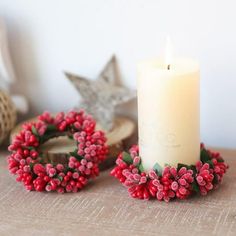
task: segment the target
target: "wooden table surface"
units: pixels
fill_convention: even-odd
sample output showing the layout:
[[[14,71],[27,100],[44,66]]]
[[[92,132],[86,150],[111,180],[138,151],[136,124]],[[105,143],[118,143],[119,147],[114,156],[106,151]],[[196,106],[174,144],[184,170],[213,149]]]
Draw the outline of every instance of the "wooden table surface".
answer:
[[[0,236],[21,235],[77,235],[81,236],[94,235],[104,236],[129,235],[194,235],[198,236],[207,235],[236,235],[236,151],[226,150],[221,150],[223,156],[230,165],[229,169],[220,188],[205,197],[196,197],[183,201],[174,201],[169,203],[154,201],[142,201],[129,198],[125,189],[119,184],[117,180],[109,176],[109,171],[105,171],[94,182],[90,184],[82,191],[78,193],[65,194],[28,192],[18,183],[14,182],[14,177],[9,175],[6,162],[6,158],[7,153],[3,151],[0,152]]]

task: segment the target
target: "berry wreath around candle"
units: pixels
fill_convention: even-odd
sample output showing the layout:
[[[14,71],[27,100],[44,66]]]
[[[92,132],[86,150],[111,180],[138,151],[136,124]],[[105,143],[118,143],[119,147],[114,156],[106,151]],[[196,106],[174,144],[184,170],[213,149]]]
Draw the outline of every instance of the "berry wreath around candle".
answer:
[[[147,172],[143,168],[138,146],[134,145],[129,151],[120,153],[116,161],[116,165],[111,172],[111,175],[118,179],[128,190],[131,197],[135,198],[148,200],[152,198],[161,201],[163,200],[167,202],[174,199],[185,199],[194,194],[207,195],[207,193],[217,188],[222,181],[224,175],[228,167],[219,153],[207,150],[203,144],[200,145],[200,160],[194,165],[187,165],[179,163],[176,168],[167,165],[163,168],[156,163],[151,170]]]

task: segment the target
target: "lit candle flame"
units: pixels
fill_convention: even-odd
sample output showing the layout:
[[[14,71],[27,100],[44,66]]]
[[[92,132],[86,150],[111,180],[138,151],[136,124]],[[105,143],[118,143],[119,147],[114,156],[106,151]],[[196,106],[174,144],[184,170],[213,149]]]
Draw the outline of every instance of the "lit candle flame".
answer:
[[[165,56],[165,63],[167,67],[168,70],[170,70],[170,66],[172,61],[172,46],[171,41],[169,35],[166,40]]]

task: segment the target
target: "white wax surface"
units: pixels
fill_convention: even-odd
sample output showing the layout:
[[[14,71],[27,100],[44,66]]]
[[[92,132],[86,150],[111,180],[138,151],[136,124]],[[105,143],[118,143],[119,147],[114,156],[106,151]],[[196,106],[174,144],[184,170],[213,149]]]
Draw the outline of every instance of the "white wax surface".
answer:
[[[178,59],[171,64],[169,71],[162,60],[151,60],[142,62],[138,66],[138,110],[139,140],[140,154],[144,168],[149,171],[156,162],[163,167],[167,164],[175,166],[179,163],[189,164],[195,164],[200,155],[200,109],[199,105],[200,101],[199,94],[199,66],[195,61],[188,59]]]

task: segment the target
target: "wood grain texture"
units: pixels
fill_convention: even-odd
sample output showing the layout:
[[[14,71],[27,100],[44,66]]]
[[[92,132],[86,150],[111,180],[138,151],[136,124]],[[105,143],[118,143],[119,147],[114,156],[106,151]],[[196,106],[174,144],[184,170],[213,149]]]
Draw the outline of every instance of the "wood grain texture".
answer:
[[[60,195],[53,193],[48,193],[26,192],[22,186],[14,181],[14,177],[8,173],[6,159],[7,152],[0,152],[0,236],[23,235],[53,235],[74,235],[85,236],[96,235],[105,236],[134,235],[139,236],[144,235],[148,235],[152,236],[157,235],[194,235],[198,236],[207,235],[213,235],[236,236],[236,151],[223,150],[222,153],[226,160],[231,165],[220,188],[205,197],[195,197],[185,201],[175,201],[168,204],[163,202],[153,201],[142,201],[129,198],[125,189],[119,184],[117,180],[109,176],[109,171],[105,171],[95,181],[90,183],[84,190],[78,193]]]

